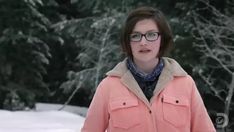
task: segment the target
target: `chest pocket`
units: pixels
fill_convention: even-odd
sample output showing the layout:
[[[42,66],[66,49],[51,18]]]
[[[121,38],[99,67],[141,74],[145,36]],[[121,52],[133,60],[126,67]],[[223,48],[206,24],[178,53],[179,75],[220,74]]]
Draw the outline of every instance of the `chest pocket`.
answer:
[[[140,124],[138,101],[133,99],[117,99],[119,100],[114,100],[110,102],[110,119],[113,124],[113,128],[114,127],[125,129],[129,129]]]
[[[163,106],[162,108],[163,112],[163,116],[164,120],[177,127],[179,127],[183,126],[188,122],[189,118],[189,103],[188,99],[180,98],[181,97],[166,96],[164,95],[162,99]]]

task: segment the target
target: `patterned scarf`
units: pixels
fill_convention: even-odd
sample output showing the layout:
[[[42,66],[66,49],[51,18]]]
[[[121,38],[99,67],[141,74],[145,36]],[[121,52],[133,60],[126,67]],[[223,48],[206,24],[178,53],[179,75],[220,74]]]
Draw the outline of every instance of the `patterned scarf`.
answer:
[[[148,100],[153,96],[153,92],[157,83],[157,82],[162,70],[163,70],[164,64],[162,59],[160,57],[159,62],[158,64],[151,73],[147,74],[142,73],[140,70],[139,71],[133,61],[129,58],[127,60],[127,66],[129,70],[130,70],[140,87]]]
[[[137,68],[133,61],[129,58],[127,60],[127,65],[128,69],[132,72],[133,75],[141,78],[143,82],[144,81],[154,81],[160,74],[164,66],[163,61],[162,59],[159,59],[159,63],[158,64],[151,73],[150,73],[146,75],[139,70]]]

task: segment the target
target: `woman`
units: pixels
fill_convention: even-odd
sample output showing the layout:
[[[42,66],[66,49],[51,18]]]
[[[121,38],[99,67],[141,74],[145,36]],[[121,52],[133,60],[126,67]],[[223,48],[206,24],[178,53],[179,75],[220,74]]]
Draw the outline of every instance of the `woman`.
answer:
[[[123,31],[121,41],[122,47],[127,56],[125,60],[119,63],[117,66],[107,73],[107,77],[99,84],[89,109],[87,115],[84,125],[81,131],[86,132],[155,132],[216,132],[205,108],[201,97],[192,78],[186,73],[176,61],[170,58],[163,57],[172,44],[172,34],[170,28],[163,15],[159,10],[149,7],[141,7],[132,11],[127,18]]]

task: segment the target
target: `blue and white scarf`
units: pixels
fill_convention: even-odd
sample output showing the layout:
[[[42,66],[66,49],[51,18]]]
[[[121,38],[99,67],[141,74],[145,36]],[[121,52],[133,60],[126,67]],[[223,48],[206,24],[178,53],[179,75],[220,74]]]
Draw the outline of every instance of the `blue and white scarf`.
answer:
[[[138,84],[142,90],[147,99],[150,100],[153,95],[153,92],[157,83],[159,77],[163,69],[164,65],[163,61],[160,57],[158,65],[156,66],[152,72],[146,75],[143,73],[138,69],[137,68],[133,61],[129,58],[127,60],[127,66],[129,70],[130,70]]]
[[[156,66],[152,72],[146,75],[142,72],[139,70],[138,70],[136,66],[132,60],[133,59],[128,58],[127,61],[127,66],[128,68],[134,76],[140,77],[142,81],[153,81],[160,75],[162,70],[164,66],[163,60],[160,57],[158,65]]]

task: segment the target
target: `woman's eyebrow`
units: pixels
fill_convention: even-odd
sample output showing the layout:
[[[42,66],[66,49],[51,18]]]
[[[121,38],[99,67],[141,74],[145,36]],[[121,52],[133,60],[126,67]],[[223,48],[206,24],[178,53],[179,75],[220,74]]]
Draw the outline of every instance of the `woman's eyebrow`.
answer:
[[[150,32],[160,32],[158,30],[154,29],[150,30],[149,30],[145,33]]]
[[[151,32],[160,32],[158,30],[154,29],[150,30],[149,30],[144,33]],[[141,33],[142,35],[142,32],[138,31],[132,31],[132,33]]]

